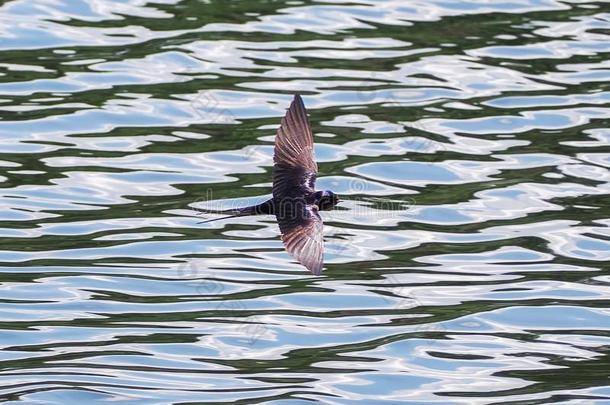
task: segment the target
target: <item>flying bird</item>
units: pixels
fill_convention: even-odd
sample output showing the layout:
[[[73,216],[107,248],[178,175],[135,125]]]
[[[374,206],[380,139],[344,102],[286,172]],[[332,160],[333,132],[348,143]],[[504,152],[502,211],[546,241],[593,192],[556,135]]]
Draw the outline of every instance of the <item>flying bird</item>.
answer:
[[[282,120],[275,140],[272,194],[272,198],[260,204],[226,211],[229,216],[208,220],[201,223],[236,217],[254,215],[276,215],[285,248],[296,260],[315,275],[319,275],[323,267],[323,222],[318,211],[332,210],[339,201],[338,195],[329,190],[315,191],[315,184],[318,168],[314,158],[314,149],[313,136],[302,98],[296,95]]]

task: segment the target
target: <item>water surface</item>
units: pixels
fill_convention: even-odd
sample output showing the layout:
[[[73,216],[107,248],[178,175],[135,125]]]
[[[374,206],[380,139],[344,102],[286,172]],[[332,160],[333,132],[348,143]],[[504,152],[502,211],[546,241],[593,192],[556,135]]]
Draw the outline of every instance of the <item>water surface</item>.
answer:
[[[14,0],[0,5],[0,400],[17,404],[190,404],[197,403],[350,404],[610,404],[610,208],[610,4],[606,1],[517,0],[502,2],[452,0],[206,1]],[[321,277],[311,276],[284,252],[273,217],[233,219],[198,226],[204,208],[223,208],[265,199],[270,193],[274,130],[295,92],[302,94],[310,113],[320,171],[318,186],[335,190],[346,199],[342,209],[325,215],[326,267]]]

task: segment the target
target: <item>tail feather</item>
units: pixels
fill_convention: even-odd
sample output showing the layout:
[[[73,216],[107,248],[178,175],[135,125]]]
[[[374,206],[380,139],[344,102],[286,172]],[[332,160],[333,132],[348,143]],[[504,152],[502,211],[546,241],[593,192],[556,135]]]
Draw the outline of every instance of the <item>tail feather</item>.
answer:
[[[253,215],[254,213],[253,207],[246,207],[244,208],[243,208],[228,210],[222,212],[218,212],[216,213],[223,214],[232,214],[227,216],[216,218],[211,219],[200,222],[198,224],[206,223],[231,218],[244,216]]]
[[[220,212],[213,212],[219,214],[230,214],[230,215],[218,218],[209,219],[198,223],[198,224],[207,223],[220,220],[237,217],[255,215],[271,213],[271,209],[272,199],[261,204],[236,209],[228,210]]]
[[[196,223],[199,224],[200,224],[212,222],[220,220],[242,216],[244,215],[237,214],[235,215],[233,215],[216,218],[211,219]]]

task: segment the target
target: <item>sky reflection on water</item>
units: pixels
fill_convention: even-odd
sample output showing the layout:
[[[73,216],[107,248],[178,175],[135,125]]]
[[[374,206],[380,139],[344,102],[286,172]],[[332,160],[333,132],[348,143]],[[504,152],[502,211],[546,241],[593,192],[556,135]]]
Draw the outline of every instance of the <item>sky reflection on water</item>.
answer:
[[[17,0],[0,4],[0,365],[0,401],[18,404],[172,403],[373,404],[609,404],[608,380],[610,221],[609,91],[610,7],[607,1],[515,0],[507,3],[478,0],[297,2],[92,0],[67,1]],[[295,92],[302,93],[314,128],[320,188],[331,188],[346,198],[341,210],[325,213],[326,267],[321,276],[312,276],[285,254],[273,217],[241,218],[198,225],[209,209],[222,209],[265,199],[270,193],[274,131]]]

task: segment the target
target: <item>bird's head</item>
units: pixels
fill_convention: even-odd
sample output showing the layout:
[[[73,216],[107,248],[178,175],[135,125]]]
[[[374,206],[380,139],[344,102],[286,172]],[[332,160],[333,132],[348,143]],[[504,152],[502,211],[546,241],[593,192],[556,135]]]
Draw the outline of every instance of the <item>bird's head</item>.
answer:
[[[329,190],[325,190],[320,192],[320,196],[317,204],[320,210],[331,210],[340,202],[338,195],[333,192]]]

